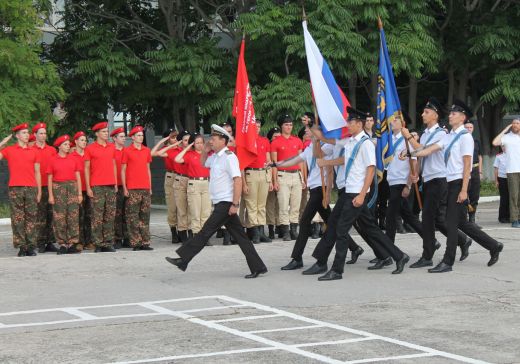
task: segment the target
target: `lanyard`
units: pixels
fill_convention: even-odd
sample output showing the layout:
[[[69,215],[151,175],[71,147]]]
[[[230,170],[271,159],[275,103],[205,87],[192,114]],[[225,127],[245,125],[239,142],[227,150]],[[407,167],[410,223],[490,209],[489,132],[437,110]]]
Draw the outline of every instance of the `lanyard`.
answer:
[[[455,136],[445,151],[444,155],[444,159],[445,165],[447,165],[451,152],[451,150],[453,146],[458,140],[463,135],[468,133],[469,132],[465,129],[459,133],[455,135]]]
[[[365,134],[356,144],[347,163],[345,170],[345,176],[344,181],[346,182],[349,173],[352,167],[354,161],[356,157],[363,142],[369,139]]]

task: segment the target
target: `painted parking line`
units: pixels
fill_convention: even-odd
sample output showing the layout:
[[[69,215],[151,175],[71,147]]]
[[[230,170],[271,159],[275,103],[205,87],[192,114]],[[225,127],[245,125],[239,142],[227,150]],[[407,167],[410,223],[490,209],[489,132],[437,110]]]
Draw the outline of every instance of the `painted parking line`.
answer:
[[[290,353],[325,363],[333,364],[345,362],[326,355],[315,353],[304,349],[330,345],[350,345],[361,342],[381,341],[413,350],[415,353],[394,356],[370,357],[349,361],[345,363],[367,363],[427,357],[439,357],[459,362],[475,364],[486,364],[486,362],[479,360],[392,338],[323,321],[317,320],[265,305],[221,295],[216,295],[143,302],[77,307],[69,307],[0,313],[0,332],[11,328],[20,327],[43,326],[109,320],[155,316],[163,316],[179,318],[194,324],[249,340],[262,346],[258,347],[214,352],[151,358],[130,358],[125,361],[119,361],[111,364],[131,364],[216,356],[223,356],[265,351],[278,351]],[[310,329],[319,328],[331,329],[351,334],[358,337],[341,340],[288,344],[264,337],[260,334],[267,333],[300,330]],[[281,328],[247,331],[227,326],[228,323],[261,321],[266,318],[273,318],[290,319],[300,322],[305,325]],[[246,316],[216,320],[205,320],[195,314],[207,311],[211,312],[231,308],[242,308],[255,309],[257,314]],[[136,307],[148,312],[121,315],[97,316],[87,310],[112,308],[116,310],[124,307]],[[24,315],[45,314],[49,313],[63,313],[69,315],[70,319],[29,322],[15,322],[19,316],[23,321]],[[209,300],[214,301],[212,306],[182,310],[174,310],[163,306],[169,304]],[[216,300],[219,305],[214,305]],[[11,323],[6,323],[6,318]]]

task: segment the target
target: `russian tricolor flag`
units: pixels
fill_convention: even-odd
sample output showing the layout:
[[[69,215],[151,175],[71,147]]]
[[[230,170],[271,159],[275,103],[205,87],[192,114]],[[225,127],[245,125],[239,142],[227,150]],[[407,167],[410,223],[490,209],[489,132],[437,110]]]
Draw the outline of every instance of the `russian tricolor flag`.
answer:
[[[323,57],[307,28],[307,22],[303,21],[304,36],[306,53],[313,95],[321,125],[325,136],[328,138],[335,138],[339,139],[345,136],[349,132],[346,128],[347,108],[350,104],[348,100],[336,82],[332,73],[327,63]]]

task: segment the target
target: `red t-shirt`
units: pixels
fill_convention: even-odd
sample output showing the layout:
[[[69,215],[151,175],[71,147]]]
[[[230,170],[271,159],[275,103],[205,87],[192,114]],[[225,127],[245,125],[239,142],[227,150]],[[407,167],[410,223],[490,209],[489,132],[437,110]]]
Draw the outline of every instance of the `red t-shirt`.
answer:
[[[186,175],[187,175],[187,167],[185,163],[176,163],[175,160],[176,156],[184,149],[180,148],[174,148],[171,150],[173,150],[171,154],[169,154],[169,158],[171,159],[171,164],[172,162],[174,172],[179,174]]]
[[[84,166],[84,162],[85,154],[84,155],[80,155],[77,151],[75,151],[70,154],[70,155],[77,159],[80,173],[82,191],[86,191],[85,174]]]
[[[163,158],[166,170],[169,172],[174,172],[174,160],[173,160],[175,157],[172,158],[171,156],[174,151],[173,149],[170,149],[166,152],[168,156]]]
[[[302,141],[298,138],[292,135],[287,138],[283,136],[277,137],[271,144],[271,153],[277,153],[277,161],[282,161],[288,159],[297,155],[303,150],[303,145]],[[299,164],[289,167],[279,167],[278,170],[296,170],[300,169],[300,165]]]
[[[255,160],[245,168],[263,168],[265,167],[266,159],[266,153],[270,152],[271,150],[271,146],[268,139],[264,137],[258,135],[256,140],[257,146],[257,156]]]
[[[8,161],[9,179],[9,187],[20,186],[33,187],[37,186],[35,174],[34,164],[40,162],[40,157],[38,152],[33,148],[28,147],[24,148],[17,144],[5,148],[0,151],[5,159]]]
[[[46,173],[48,175],[53,174],[53,181],[59,182],[72,181],[76,181],[76,172],[78,172],[82,169],[80,164],[80,160],[72,155],[68,155],[63,157],[57,154],[48,162]]]
[[[115,147],[112,143],[108,143],[104,146],[95,141],[95,142],[87,146],[85,150],[84,161],[90,161],[90,186],[100,186],[115,185],[117,182],[113,172],[114,171]]]
[[[115,150],[115,157],[117,172],[116,178],[117,180],[117,185],[120,186],[122,185],[121,176],[121,168],[123,152],[124,148],[120,150],[119,151],[116,147]]]
[[[193,178],[204,177],[209,177],[209,173],[210,173],[209,169],[205,167],[200,163],[200,159],[201,155],[197,152],[192,150],[187,152],[184,157],[184,163],[187,168],[187,172],[188,176]]]
[[[122,164],[126,164],[126,185],[127,189],[151,189],[149,172],[148,171],[148,166],[152,159],[150,149],[143,144],[139,150],[133,144],[123,150],[122,160]]]
[[[40,168],[41,182],[42,186],[47,186],[48,184],[47,174],[46,173],[48,165],[50,161],[57,153],[56,149],[46,144],[42,147],[40,147],[36,144],[34,144],[33,147],[39,155],[40,161]]]
[[[304,141],[303,142],[303,150],[305,150],[312,142],[313,141],[309,139]]]

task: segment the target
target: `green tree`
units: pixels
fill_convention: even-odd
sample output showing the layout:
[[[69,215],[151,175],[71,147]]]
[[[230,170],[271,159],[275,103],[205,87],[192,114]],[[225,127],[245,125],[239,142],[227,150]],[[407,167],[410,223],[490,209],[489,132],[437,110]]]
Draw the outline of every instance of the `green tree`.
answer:
[[[42,58],[41,33],[38,27],[43,25],[43,18],[47,12],[49,1],[17,0],[5,0],[0,2],[0,67],[2,71],[0,77],[0,128],[2,133],[6,133],[10,127],[21,122],[38,121],[44,121],[48,123],[50,128],[55,120],[52,113],[52,108],[55,102],[63,99],[65,95],[55,66],[47,60]]]

